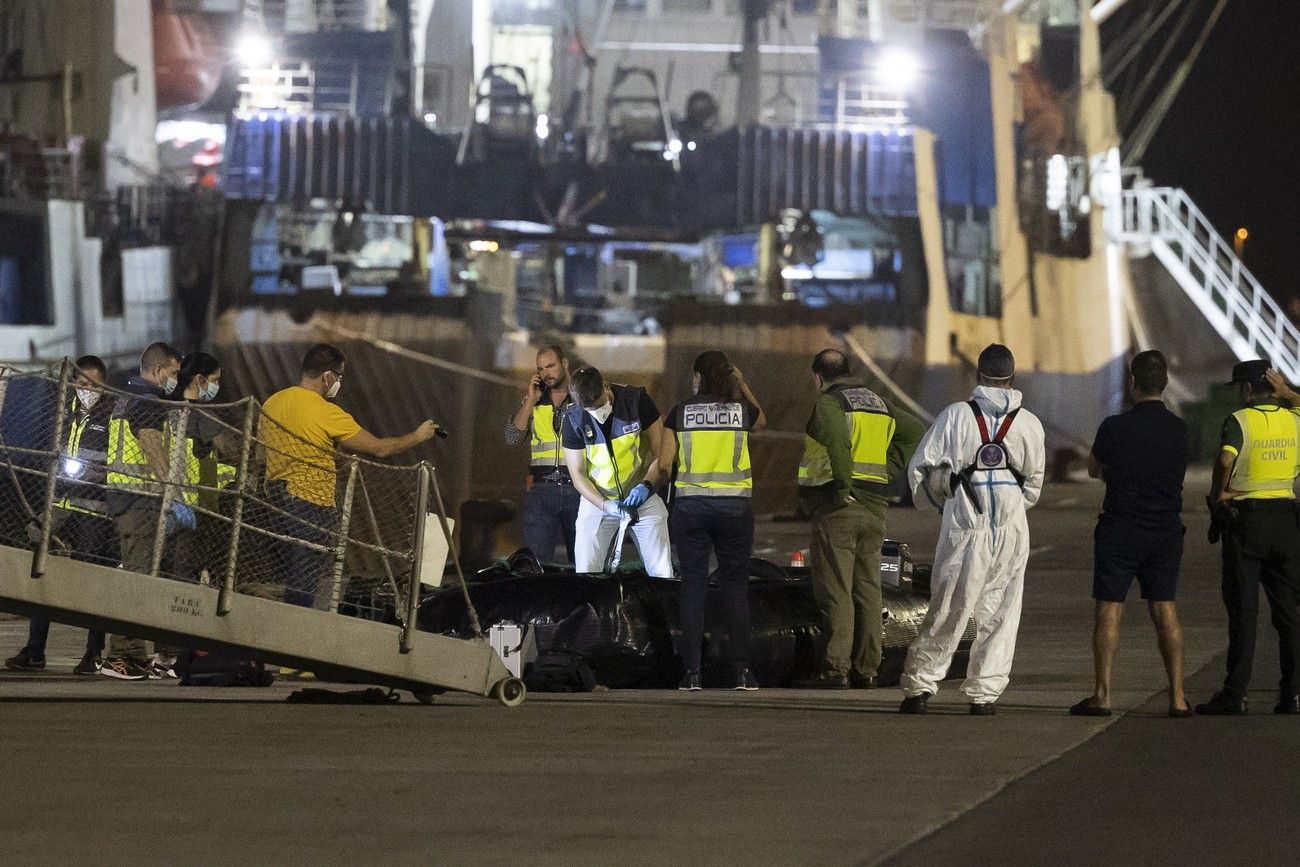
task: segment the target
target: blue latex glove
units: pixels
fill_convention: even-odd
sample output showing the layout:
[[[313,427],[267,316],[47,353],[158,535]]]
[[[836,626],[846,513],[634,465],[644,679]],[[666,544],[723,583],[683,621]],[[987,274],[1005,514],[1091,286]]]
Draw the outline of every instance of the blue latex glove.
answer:
[[[182,502],[172,502],[170,509],[170,513],[174,521],[173,528],[182,528],[193,530],[197,529],[197,520],[196,515],[192,508]]]
[[[651,493],[649,485],[643,482],[637,485],[621,502],[624,507],[631,508],[637,508],[644,504],[648,499]]]

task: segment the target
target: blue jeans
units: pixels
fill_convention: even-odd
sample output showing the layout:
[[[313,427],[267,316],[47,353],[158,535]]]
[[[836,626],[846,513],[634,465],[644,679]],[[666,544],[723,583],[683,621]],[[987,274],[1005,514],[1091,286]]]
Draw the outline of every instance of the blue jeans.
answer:
[[[679,557],[681,586],[680,592],[681,644],[679,650],[686,671],[700,670],[709,574],[710,555],[715,553],[718,564],[716,574],[721,606],[720,624],[728,638],[726,659],[738,671],[749,667],[749,615],[748,594],[749,568],[754,538],[754,520],[749,498],[700,496],[675,499],[670,518],[670,532]]]
[[[569,560],[573,561],[576,521],[582,497],[572,485],[535,480],[525,495],[523,505],[523,543],[543,563],[553,563],[557,538],[563,539]]]
[[[278,514],[272,517],[272,532],[316,545],[329,546],[335,542],[333,536],[339,524],[339,515],[337,509],[309,502],[289,494],[283,482],[273,482],[268,485],[269,499],[272,505],[299,520],[294,520]],[[318,551],[290,541],[277,541],[281,571],[284,579],[284,602],[305,607],[326,607],[327,600],[319,597],[321,579],[329,576],[333,557],[331,553]]]

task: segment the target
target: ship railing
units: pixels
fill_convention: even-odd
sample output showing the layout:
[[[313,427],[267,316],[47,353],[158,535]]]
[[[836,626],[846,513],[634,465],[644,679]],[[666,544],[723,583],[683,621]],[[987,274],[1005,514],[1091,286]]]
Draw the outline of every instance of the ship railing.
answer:
[[[32,577],[41,576],[59,556],[116,568],[128,557],[117,535],[132,521],[134,572],[159,579],[217,588],[216,615],[227,615],[237,593],[399,625],[402,653],[410,646],[415,630],[423,576],[433,585],[448,553],[464,588],[436,472],[429,462],[398,466],[337,452],[325,452],[280,428],[253,398],[218,404],[169,401],[102,387],[97,398],[123,408],[135,400],[134,417],[161,420],[167,465],[159,472],[140,471],[69,449],[69,434],[77,420],[75,367],[65,359],[58,369],[29,372],[0,370],[0,544],[33,550]],[[297,489],[267,480],[267,466],[290,467],[290,476],[307,487]],[[330,482],[325,506],[303,505]],[[92,421],[107,426],[109,413],[92,406]],[[466,594],[474,632],[482,635]],[[147,557],[140,558],[140,537],[145,539]]]
[[[1266,358],[1292,381],[1300,380],[1300,332],[1183,189],[1151,186],[1139,182],[1122,192],[1124,241],[1149,245],[1212,326],[1224,338],[1239,359]]]
[[[266,26],[275,32],[294,33],[305,33],[327,31],[383,31],[389,28],[389,21],[387,0],[262,0],[261,5]]]

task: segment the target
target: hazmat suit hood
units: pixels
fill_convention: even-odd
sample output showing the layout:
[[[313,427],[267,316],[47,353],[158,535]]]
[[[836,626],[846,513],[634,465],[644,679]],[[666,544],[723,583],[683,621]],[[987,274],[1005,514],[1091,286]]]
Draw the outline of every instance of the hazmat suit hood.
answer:
[[[994,417],[1004,416],[1020,408],[1022,404],[1022,393],[1014,388],[1008,389],[982,385],[978,385],[973,392],[971,399],[977,403],[986,415]]]

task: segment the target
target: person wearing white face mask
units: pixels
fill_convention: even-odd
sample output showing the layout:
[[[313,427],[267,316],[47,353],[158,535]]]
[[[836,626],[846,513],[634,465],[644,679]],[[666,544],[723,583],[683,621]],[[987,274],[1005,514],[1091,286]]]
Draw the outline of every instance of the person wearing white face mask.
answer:
[[[1015,359],[1007,347],[992,343],[978,358],[978,384],[969,402],[947,406],[926,433],[907,468],[917,506],[927,502],[942,510],[942,527],[931,578],[931,603],[918,635],[908,652],[901,680],[904,697],[900,713],[923,713],[947,671],[969,620],[974,617],[976,632],[962,689],[973,715],[995,714],[995,703],[1008,685],[1022,605],[1024,576],[1030,548],[1026,511],[1038,502],[1044,477],[1045,455],[1044,430],[1038,418],[1022,407],[1022,394],[1014,388]]]
[[[118,562],[113,524],[108,520],[103,485],[106,475],[105,462],[108,446],[108,426],[114,402],[103,397],[102,390],[106,377],[106,365],[97,356],[88,355],[77,360],[74,392],[64,436],[63,458],[53,517],[53,534],[73,559],[113,566]],[[51,621],[36,615],[30,622],[27,642],[17,654],[4,662],[5,668],[17,671],[40,671],[45,669],[45,649]],[[84,656],[73,670],[75,674],[92,675],[98,671],[105,640],[104,632],[90,629]]]
[[[141,356],[138,374],[129,378],[123,389],[125,393],[116,400],[109,426],[108,471],[108,506],[117,528],[123,569],[146,575],[151,573],[162,481],[170,480],[172,472],[165,434],[169,412],[166,399],[176,388],[182,354],[169,344],[158,342],[147,347]],[[139,681],[149,677],[149,660],[152,650],[149,642],[113,635],[109,641],[108,654],[100,673],[116,679]]]
[[[340,392],[347,362],[342,352],[330,344],[316,344],[305,353],[299,384],[277,392],[263,404],[258,436],[266,451],[266,495],[274,506],[289,516],[275,522],[273,532],[318,545],[332,545],[332,529],[338,526],[339,515],[335,502],[336,480],[336,448],[385,459],[431,439],[441,428],[429,419],[404,436],[379,438],[364,430],[347,411],[331,402]],[[328,600],[318,592],[319,581],[328,571],[330,555],[288,541],[281,543],[286,602],[309,607],[324,607]]]
[[[572,374],[570,389],[575,405],[566,412],[561,436],[566,464],[575,487],[583,497],[576,524],[575,565],[577,573],[601,571],[622,523],[633,536],[648,576],[666,578],[672,576],[666,505],[654,489],[663,477],[657,453],[664,430],[659,411],[643,388],[608,384],[597,369],[589,367]]]

